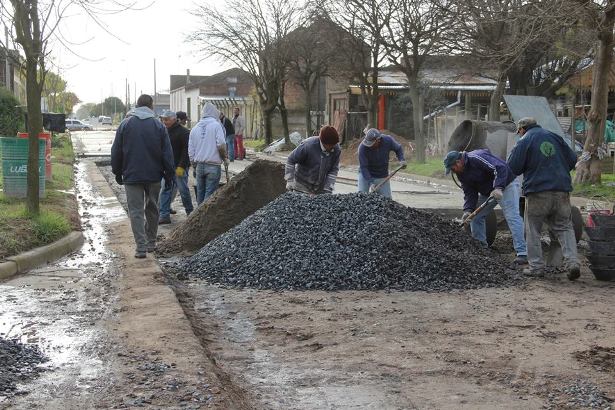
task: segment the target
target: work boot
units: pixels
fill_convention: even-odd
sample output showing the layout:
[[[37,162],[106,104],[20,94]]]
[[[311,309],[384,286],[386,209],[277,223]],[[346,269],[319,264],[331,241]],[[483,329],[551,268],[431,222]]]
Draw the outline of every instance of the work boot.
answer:
[[[146,258],[146,252],[144,251],[137,250],[135,253],[134,257],[139,259]]]
[[[160,218],[158,224],[160,225],[171,224],[171,219],[169,218]]]
[[[528,264],[528,260],[526,255],[518,255],[514,260],[514,264],[517,265],[524,265]]]
[[[156,249],[156,246],[154,245],[148,245],[146,251],[148,253],[154,253]]]
[[[544,273],[545,274],[543,269],[533,269],[528,267],[528,268],[523,269],[522,274],[529,277],[540,278],[544,277]]]
[[[170,209],[170,214],[174,214],[173,215],[177,214],[177,211],[173,209]]]
[[[570,266],[568,269],[567,278],[571,281],[573,281],[579,278],[580,276],[580,266],[575,264],[575,265]]]

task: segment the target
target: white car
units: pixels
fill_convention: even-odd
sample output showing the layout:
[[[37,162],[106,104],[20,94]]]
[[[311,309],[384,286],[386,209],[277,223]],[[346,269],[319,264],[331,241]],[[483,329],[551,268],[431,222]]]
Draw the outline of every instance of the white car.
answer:
[[[88,124],[86,124],[79,120],[75,119],[66,119],[65,122],[66,130],[69,131],[89,131],[93,130],[93,127]]]
[[[99,116],[98,120],[101,125],[112,125],[112,121],[111,117],[100,115],[102,116]]]

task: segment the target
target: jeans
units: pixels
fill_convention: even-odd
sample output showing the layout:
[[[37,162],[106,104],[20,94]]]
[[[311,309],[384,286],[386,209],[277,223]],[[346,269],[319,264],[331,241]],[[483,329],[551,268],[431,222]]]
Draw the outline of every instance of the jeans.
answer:
[[[183,177],[175,176],[171,189],[165,189],[164,178],[161,183],[160,202],[160,219],[166,219],[170,217],[171,205],[178,192],[179,192],[186,214],[189,215],[193,210],[193,204],[188,185],[189,173],[187,168]]]
[[[369,192],[370,183],[367,179],[366,180],[360,171],[358,177],[358,192]],[[392,194],[390,184],[390,180],[381,186],[377,192],[382,195],[388,198],[392,199]],[[373,181],[373,185],[377,185],[381,182],[387,178],[375,178]]]
[[[525,225],[528,249],[528,260],[531,270],[538,271],[544,269],[545,265],[543,258],[541,242],[541,230],[544,222],[556,236],[560,244],[566,267],[579,266],[579,262],[577,254],[577,246],[571,216],[570,194],[566,192],[554,191],[545,191],[526,195],[525,208]]]
[[[235,144],[235,135],[233,134],[231,135],[227,135],[226,138],[226,143],[229,160],[230,161],[234,161],[235,157],[235,148],[234,150]]]
[[[513,239],[513,246],[518,257],[527,255],[527,247],[524,235],[524,230],[523,221],[520,215],[519,209],[520,189],[520,183],[517,177],[503,190],[503,197],[499,204],[502,210]],[[485,221],[486,217],[495,207],[498,203],[494,201],[489,205],[482,209],[470,223],[473,238],[486,245],[486,228]],[[486,201],[487,197],[479,195],[479,205]]]
[[[158,203],[160,188],[160,183],[150,183],[146,184],[124,184],[125,188],[127,203],[131,226],[136,245],[137,252],[144,252],[155,247],[157,234],[159,214]]]
[[[198,163],[196,167],[197,200],[197,204],[201,204],[205,200],[218,188],[221,177],[221,165],[217,165],[204,163]]]

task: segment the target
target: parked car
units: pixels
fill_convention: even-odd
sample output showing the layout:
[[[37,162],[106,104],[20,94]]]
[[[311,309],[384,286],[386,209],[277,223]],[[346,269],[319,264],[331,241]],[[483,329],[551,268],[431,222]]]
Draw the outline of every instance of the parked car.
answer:
[[[89,131],[93,130],[93,127],[88,124],[82,122],[82,121],[75,119],[66,119],[65,122],[66,130],[71,131]]]
[[[112,121],[111,117],[100,115],[102,116],[99,116],[98,120],[101,125],[112,125]]]

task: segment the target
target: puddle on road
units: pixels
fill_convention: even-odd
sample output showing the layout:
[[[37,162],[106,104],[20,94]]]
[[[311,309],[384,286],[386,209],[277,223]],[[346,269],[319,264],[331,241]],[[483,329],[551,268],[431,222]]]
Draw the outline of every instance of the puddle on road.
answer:
[[[25,343],[38,345],[50,360],[44,366],[52,370],[42,374],[40,378],[22,386],[34,396],[43,397],[47,395],[61,394],[62,390],[74,390],[73,394],[89,390],[92,382],[105,370],[99,353],[109,351],[103,347],[110,342],[97,324],[109,314],[109,307],[114,298],[112,289],[115,273],[110,262],[115,256],[106,248],[108,224],[126,216],[114,198],[103,197],[95,190],[87,179],[85,163],[77,162],[75,166],[75,188],[85,241],[80,250],[51,264],[4,282],[0,286],[0,336],[17,339]]]

